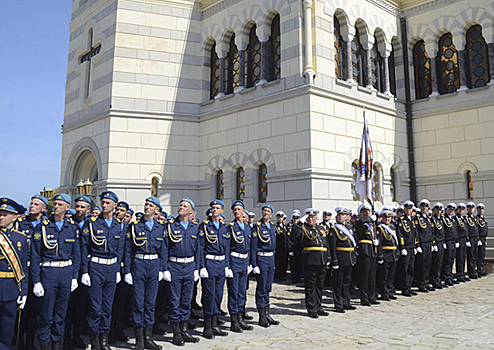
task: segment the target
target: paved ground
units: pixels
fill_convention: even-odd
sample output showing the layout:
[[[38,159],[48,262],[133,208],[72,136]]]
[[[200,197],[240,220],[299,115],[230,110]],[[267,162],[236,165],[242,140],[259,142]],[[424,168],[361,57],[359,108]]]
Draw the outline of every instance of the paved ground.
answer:
[[[170,343],[172,335],[168,333],[163,337],[153,336],[166,349],[244,349],[248,350],[269,348],[284,349],[464,349],[494,349],[494,273],[487,277],[431,293],[423,294],[409,298],[398,296],[398,300],[387,302],[371,307],[360,307],[357,298],[352,300],[358,309],[342,314],[331,312],[329,316],[313,319],[307,317],[303,302],[303,288],[285,284],[274,284],[272,295],[272,314],[282,324],[265,329],[256,325],[257,319],[254,309],[254,296],[255,282],[251,281],[248,303],[248,311],[255,316],[253,331],[246,331],[242,334],[229,333],[227,337],[217,337],[211,341],[201,337],[199,344],[188,344],[184,347],[177,347]],[[324,305],[328,311],[333,311],[331,292],[327,291],[324,296]],[[132,349],[134,340],[133,336],[128,344],[119,343],[115,349]],[[199,327],[190,332],[197,336],[203,328]]]

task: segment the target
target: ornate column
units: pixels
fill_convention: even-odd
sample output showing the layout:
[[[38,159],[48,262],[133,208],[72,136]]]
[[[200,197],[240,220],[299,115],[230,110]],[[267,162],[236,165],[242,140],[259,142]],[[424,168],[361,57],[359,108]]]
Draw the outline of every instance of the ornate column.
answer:
[[[359,84],[353,78],[353,71],[352,54],[352,50],[351,46],[355,33],[349,32],[343,38],[344,45],[343,46],[344,53],[343,58],[345,62],[343,62],[344,74],[344,79],[349,83],[356,85]]]
[[[390,85],[390,78],[389,59],[390,55],[392,48],[393,47],[388,48],[388,44],[386,44],[386,48],[381,52],[380,53],[382,58],[383,66],[383,76],[384,74],[383,80],[384,84],[383,88],[384,94],[389,95],[391,96]]]
[[[459,90],[468,90],[467,83],[466,74],[465,55],[465,51],[463,50],[458,50],[458,62],[459,78],[460,86]]]
[[[236,92],[241,91],[245,89],[245,78],[246,74],[245,70],[245,66],[246,50],[248,43],[246,40],[241,40],[246,38],[243,38],[243,34],[242,34],[240,35],[235,37],[235,43],[239,52],[239,65],[240,63],[239,72],[239,86],[235,88],[234,92]]]
[[[430,96],[439,96],[438,87],[437,81],[438,81],[437,77],[436,58],[437,48],[436,48],[434,43],[427,43],[425,44],[426,48],[426,52],[429,54],[430,62],[430,70],[431,70],[430,74],[431,78],[431,92]]]
[[[316,75],[313,68],[312,63],[313,59],[312,46],[312,0],[303,0],[304,19],[305,25],[304,30],[305,52],[305,58],[303,76],[307,84],[309,84],[314,82]]]
[[[488,55],[490,71],[491,80],[490,80],[489,84],[494,84],[494,43],[489,43],[487,44],[488,50]]]
[[[363,62],[364,66],[364,73],[365,71],[364,79],[365,87],[369,89],[374,89],[372,82],[372,65],[371,52],[374,43],[369,40],[366,44],[362,44],[362,46],[364,50],[364,58]]]

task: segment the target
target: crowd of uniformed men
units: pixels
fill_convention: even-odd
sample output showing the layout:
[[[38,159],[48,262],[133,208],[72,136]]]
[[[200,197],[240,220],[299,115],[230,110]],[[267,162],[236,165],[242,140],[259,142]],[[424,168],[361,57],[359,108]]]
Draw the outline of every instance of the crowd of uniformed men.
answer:
[[[359,205],[356,213],[345,207],[336,208],[336,221],[331,222],[332,211],[323,210],[323,221],[318,223],[318,209],[306,208],[303,218],[300,210],[294,210],[289,223],[282,211],[276,212],[276,222],[271,221],[274,212],[271,205],[263,205],[260,221],[255,222],[255,214],[247,211],[242,201],[234,201],[231,207],[234,221],[225,223],[223,200],[211,200],[206,220],[199,222],[193,200],[186,198],[181,199],[176,217],[163,211],[158,198],[151,196],[145,200],[144,212],[136,213],[112,191],[105,191],[100,196],[101,206],[92,208],[89,197],[79,196],[74,200],[75,210],[71,209],[72,199],[65,193],[53,197],[53,207],[48,215],[49,200],[40,195],[33,196],[28,210],[10,198],[0,198],[0,349],[10,349],[13,339],[19,348],[34,349],[35,333],[41,350],[56,349],[87,348],[80,334],[88,332],[92,350],[107,350],[116,340],[127,341],[125,320],[131,317],[135,336],[135,349],[162,349],[151,338],[166,311],[173,333],[172,343],[179,346],[200,341],[189,333],[191,310],[202,308],[196,303],[197,283],[201,281],[201,300],[204,323],[203,338],[228,335],[223,329],[221,304],[226,279],[231,332],[254,329],[245,320],[253,319],[245,310],[249,274],[253,273],[257,281],[255,297],[261,327],[279,324],[270,316],[270,296],[273,280],[287,280],[288,265],[293,284],[303,281],[305,289],[305,306],[311,318],[329,315],[322,307],[322,291],[328,283],[332,285],[335,311],[342,313],[356,308],[350,303],[351,289],[358,286],[361,306],[369,306],[396,298],[395,291],[401,289],[401,296],[417,295],[412,286],[425,293],[485,276],[484,261],[488,225],[484,218],[484,204],[449,203],[445,208],[442,203],[431,204],[425,198],[416,206],[408,200],[399,208],[385,208],[376,214],[368,204]]]

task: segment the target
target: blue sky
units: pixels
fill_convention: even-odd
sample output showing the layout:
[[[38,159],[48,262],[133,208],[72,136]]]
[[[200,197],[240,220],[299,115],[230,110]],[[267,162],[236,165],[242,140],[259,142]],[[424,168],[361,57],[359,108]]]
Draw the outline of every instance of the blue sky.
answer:
[[[39,192],[44,186],[58,187],[60,182],[61,136],[61,125],[63,121],[65,85],[67,64],[69,29],[72,0],[0,0],[0,12],[2,16],[0,23],[0,44],[1,48],[0,63],[0,127],[2,140],[0,144],[0,196],[8,196],[28,206],[31,195]]]

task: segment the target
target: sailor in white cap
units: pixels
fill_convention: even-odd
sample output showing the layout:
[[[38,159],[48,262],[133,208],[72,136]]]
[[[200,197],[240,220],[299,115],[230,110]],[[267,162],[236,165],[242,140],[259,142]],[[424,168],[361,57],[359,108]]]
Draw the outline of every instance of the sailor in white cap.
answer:
[[[467,280],[470,280],[465,274],[466,250],[467,251],[466,243],[468,235],[468,231],[465,214],[466,210],[466,205],[463,203],[457,203],[456,215],[452,218],[456,221],[457,227],[458,237],[458,241],[456,245],[456,277],[458,282],[467,282]]]
[[[487,276],[488,274],[484,268],[484,264],[486,249],[486,243],[488,231],[488,224],[484,217],[485,204],[481,203],[478,203],[476,208],[477,210],[477,219],[479,230],[479,248],[477,266],[478,276]]]
[[[442,277],[446,285],[451,286],[458,283],[454,278],[453,272],[452,272],[454,261],[456,254],[456,244],[458,240],[457,224],[453,219],[454,214],[455,216],[456,204],[454,203],[448,203],[446,207],[445,214],[442,218],[444,227],[445,247],[444,257],[443,264],[443,273]]]
[[[418,243],[416,259],[416,269],[415,274],[419,289],[420,292],[427,293],[430,289],[432,292],[433,288],[429,284],[429,279],[432,259],[433,233],[433,229],[430,217],[430,203],[427,199],[423,199],[419,202],[420,212],[414,219],[417,230],[417,239]]]
[[[278,211],[276,214],[276,222],[275,226],[276,232],[276,242],[275,265],[275,275],[274,277],[275,281],[283,281],[287,279],[287,271],[289,259],[289,249],[291,245],[287,234],[286,227],[284,223],[284,219],[286,216],[283,211]]]
[[[399,239],[401,256],[398,272],[401,278],[402,284],[402,295],[409,297],[417,293],[411,290],[411,288],[414,276],[414,267],[416,247],[416,228],[414,223],[412,220],[412,213],[414,205],[412,201],[408,200],[403,203],[404,211],[404,215],[397,220],[397,231]]]
[[[442,219],[442,215],[444,206],[441,202],[437,202],[432,206],[433,214],[431,218],[431,222],[433,226],[434,245],[432,247],[432,257],[431,266],[430,281],[434,289],[439,289],[446,288],[447,286],[442,284],[441,279],[441,272],[443,263],[444,253],[444,227]]]
[[[465,217],[466,224],[468,232],[466,245],[467,249],[467,265],[468,277],[471,279],[478,279],[477,270],[477,265],[479,246],[479,232],[478,219],[475,214],[475,210],[476,204],[473,202],[468,202],[466,206],[467,208],[467,213]]]
[[[287,234],[290,239],[291,245],[289,249],[290,265],[290,275],[292,283],[296,284],[300,282],[302,276],[301,261],[301,256],[302,252],[299,244],[295,243],[291,237],[291,234],[295,225],[299,222],[301,217],[301,213],[299,209],[294,209],[291,214],[291,220],[287,226]]]
[[[398,299],[394,295],[395,284],[394,283],[397,263],[399,256],[399,250],[398,252],[399,243],[395,227],[392,223],[394,212],[388,209],[382,211],[381,214],[382,220],[378,226],[377,229],[381,238],[381,247],[384,261],[385,262],[378,267],[380,281],[381,299],[388,301],[392,299]]]

